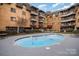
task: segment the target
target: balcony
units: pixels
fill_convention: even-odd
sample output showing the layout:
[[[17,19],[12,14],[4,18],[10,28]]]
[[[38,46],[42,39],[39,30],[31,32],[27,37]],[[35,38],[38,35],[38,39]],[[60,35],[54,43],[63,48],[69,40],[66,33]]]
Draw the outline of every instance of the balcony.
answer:
[[[72,11],[65,13],[65,12],[61,14],[61,17],[65,17],[76,13],[73,11]]]
[[[27,7],[26,10],[30,12],[31,11],[30,7]]]
[[[38,13],[38,8],[37,8],[33,6],[29,7],[31,8],[31,14],[36,15],[37,17]]]
[[[75,19],[71,18],[73,19],[66,19],[60,21],[62,22],[66,22],[75,21]]]
[[[36,28],[37,25],[36,22],[31,22],[30,25],[32,28]]]
[[[38,21],[42,23],[43,23],[43,20]]]
[[[45,12],[43,10],[39,10],[39,16],[41,17],[45,17]]]
[[[31,22],[30,26],[31,25],[32,26],[36,26],[36,23],[35,22]]]
[[[44,21],[44,19],[39,19],[39,22],[43,23]]]
[[[45,18],[45,14],[41,13],[39,13],[39,16]]]
[[[74,26],[76,24],[74,23],[70,23],[66,24],[61,24],[62,27]]]
[[[37,12],[33,11],[31,11],[31,15],[32,14],[37,16],[39,14]]]
[[[23,8],[23,4],[21,3],[17,3],[16,6],[20,8]]]
[[[31,5],[27,3],[23,3],[23,4],[26,8],[27,11],[31,11],[30,6]]]
[[[36,21],[34,22],[38,21],[34,18],[31,18],[31,21]]]

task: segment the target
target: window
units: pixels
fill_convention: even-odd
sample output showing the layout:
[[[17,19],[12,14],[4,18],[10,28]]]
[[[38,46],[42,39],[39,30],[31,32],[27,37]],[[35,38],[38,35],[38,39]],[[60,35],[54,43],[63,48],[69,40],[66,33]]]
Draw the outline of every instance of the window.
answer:
[[[11,21],[15,21],[16,19],[16,17],[11,17]]]
[[[11,12],[16,13],[16,9],[15,8],[11,8]]]
[[[26,15],[26,12],[22,11],[22,15]]]

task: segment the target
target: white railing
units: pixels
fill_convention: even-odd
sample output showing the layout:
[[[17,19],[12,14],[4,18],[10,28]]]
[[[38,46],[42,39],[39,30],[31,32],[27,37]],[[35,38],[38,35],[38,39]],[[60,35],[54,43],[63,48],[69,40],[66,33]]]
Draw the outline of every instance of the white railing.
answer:
[[[64,19],[66,20],[61,20],[61,22],[66,22],[76,20],[74,19]]]
[[[31,11],[31,14],[38,15],[38,13],[33,11]]]
[[[61,17],[70,16],[68,15],[75,14],[75,12],[74,11],[70,11],[72,12],[62,14]]]
[[[76,24],[74,23],[71,23],[67,24],[61,24],[61,26],[72,26]]]
[[[45,15],[41,13],[39,14],[40,16],[45,18]]]
[[[31,21],[38,21],[36,19],[32,18]]]

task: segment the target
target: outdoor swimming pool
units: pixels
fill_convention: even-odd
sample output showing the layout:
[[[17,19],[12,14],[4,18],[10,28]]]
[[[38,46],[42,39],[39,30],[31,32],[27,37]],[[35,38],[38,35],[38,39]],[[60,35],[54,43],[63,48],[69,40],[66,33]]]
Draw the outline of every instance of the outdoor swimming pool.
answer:
[[[39,47],[50,46],[58,43],[64,40],[64,36],[60,35],[47,34],[43,35],[45,34],[41,35],[34,35],[30,36],[17,39],[15,43],[16,45],[27,48]]]

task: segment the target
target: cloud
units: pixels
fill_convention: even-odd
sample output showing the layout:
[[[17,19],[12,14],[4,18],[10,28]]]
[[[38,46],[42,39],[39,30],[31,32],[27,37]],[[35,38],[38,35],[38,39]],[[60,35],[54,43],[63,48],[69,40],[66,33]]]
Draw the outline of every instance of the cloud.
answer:
[[[54,8],[56,7],[60,4],[62,3],[56,3],[51,6]]]
[[[71,5],[65,5],[61,8],[59,9],[64,9],[68,8],[73,5],[75,4],[73,3],[69,4]]]
[[[57,9],[51,10],[53,11],[62,10],[66,9],[75,4],[76,3],[70,3],[69,5],[65,5],[65,3],[61,4],[64,6],[62,7]],[[57,4],[53,7],[55,8],[56,7],[61,5]]]
[[[43,5],[39,5],[38,8],[42,8],[48,6],[45,4],[41,4]]]
[[[73,5],[74,5],[74,3],[70,3],[72,4],[62,7],[64,8],[68,8]]]
[[[47,9],[47,6],[49,5],[45,4],[40,4],[42,5],[38,5],[38,8],[45,11],[46,13]]]

